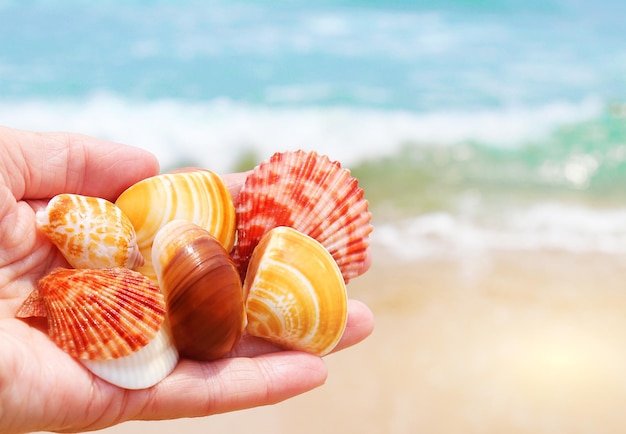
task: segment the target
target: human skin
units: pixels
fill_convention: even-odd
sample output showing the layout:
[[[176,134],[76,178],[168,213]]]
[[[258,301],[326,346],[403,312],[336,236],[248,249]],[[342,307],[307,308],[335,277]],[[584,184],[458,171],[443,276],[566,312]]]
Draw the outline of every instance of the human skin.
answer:
[[[45,321],[40,318],[21,320],[14,317],[15,312],[40,278],[57,266],[66,264],[61,255],[35,228],[35,212],[43,207],[52,196],[64,192],[114,199],[130,185],[159,172],[158,162],[153,155],[141,149],[71,133],[36,133],[0,127],[0,433],[14,433],[43,430],[76,432],[100,429],[129,420],[156,420],[203,416],[276,403],[322,385],[329,374],[322,358],[297,351],[285,351],[253,337],[245,336],[229,356],[211,363],[181,360],[173,372],[156,386],[142,390],[125,390],[95,377],[78,362],[55,346],[45,332]],[[368,307],[355,300],[350,300],[348,322],[345,333],[335,352],[364,340],[373,330],[373,316]],[[233,196],[241,189],[245,174],[223,175]],[[363,269],[369,267],[369,259]]]

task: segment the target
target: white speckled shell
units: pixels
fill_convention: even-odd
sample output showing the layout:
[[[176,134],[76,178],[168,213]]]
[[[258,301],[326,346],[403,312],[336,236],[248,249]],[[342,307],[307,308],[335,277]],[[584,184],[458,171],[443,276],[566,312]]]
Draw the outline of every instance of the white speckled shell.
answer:
[[[143,264],[144,260],[139,251],[136,240],[136,235],[132,224],[119,208],[112,203],[104,199],[73,194],[59,194],[51,199],[45,209],[36,213],[36,223],[40,231],[47,236],[74,268],[101,268],[122,267],[132,269]]]

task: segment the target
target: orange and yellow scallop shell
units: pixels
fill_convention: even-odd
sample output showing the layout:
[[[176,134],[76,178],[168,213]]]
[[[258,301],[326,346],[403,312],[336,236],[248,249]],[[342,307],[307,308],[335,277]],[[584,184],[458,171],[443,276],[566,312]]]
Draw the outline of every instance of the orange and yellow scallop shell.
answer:
[[[244,289],[246,294],[247,332],[290,349],[308,352],[319,355],[326,355],[336,346],[343,334],[347,320],[347,291],[341,271],[331,254],[316,240],[289,227],[278,227],[269,231],[260,241],[250,259]]]

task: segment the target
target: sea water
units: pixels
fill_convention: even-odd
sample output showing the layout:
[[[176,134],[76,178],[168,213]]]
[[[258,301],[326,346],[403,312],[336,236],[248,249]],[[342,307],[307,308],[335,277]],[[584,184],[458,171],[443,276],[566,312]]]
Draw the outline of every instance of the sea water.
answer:
[[[164,171],[182,165],[199,165],[221,173],[244,169],[277,151],[300,148],[315,150],[341,162],[357,175],[371,202],[376,224],[373,242],[408,260],[437,255],[464,254],[478,250],[554,250],[626,254],[626,49],[623,43],[626,3],[621,0],[519,0],[373,1],[357,0],[305,2],[284,0],[244,1],[14,1],[0,0],[0,124],[32,130],[75,131],[145,148],[156,154]]]

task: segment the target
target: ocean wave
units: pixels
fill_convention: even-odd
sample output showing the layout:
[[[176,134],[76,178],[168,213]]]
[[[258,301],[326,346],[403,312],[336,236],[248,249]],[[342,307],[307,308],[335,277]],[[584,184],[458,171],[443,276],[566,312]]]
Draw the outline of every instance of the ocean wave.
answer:
[[[553,251],[579,254],[594,253],[617,255],[626,255],[626,208],[608,209],[597,209],[580,206],[548,202],[512,209],[487,219],[446,212],[436,212],[377,225],[372,235],[372,244],[386,253],[380,257],[390,257],[395,260],[408,261],[443,258],[460,259],[490,253],[506,251],[513,252]]]
[[[514,106],[500,110],[414,112],[337,106],[286,108],[247,104],[221,99],[202,102],[166,99],[152,100],[136,100],[109,93],[96,93],[86,98],[53,100],[39,99],[0,102],[0,118],[5,126],[41,131],[58,130],[78,132],[145,148],[157,155],[163,167],[173,167],[180,164],[194,164],[222,172],[232,170],[242,154],[252,153],[263,160],[277,150],[300,148],[317,150],[349,166],[368,160],[395,154],[407,144],[452,145],[464,141],[476,141],[505,151],[548,135],[560,125],[581,122],[601,115],[605,107],[600,101],[590,98],[577,103],[555,101],[535,107]]]

